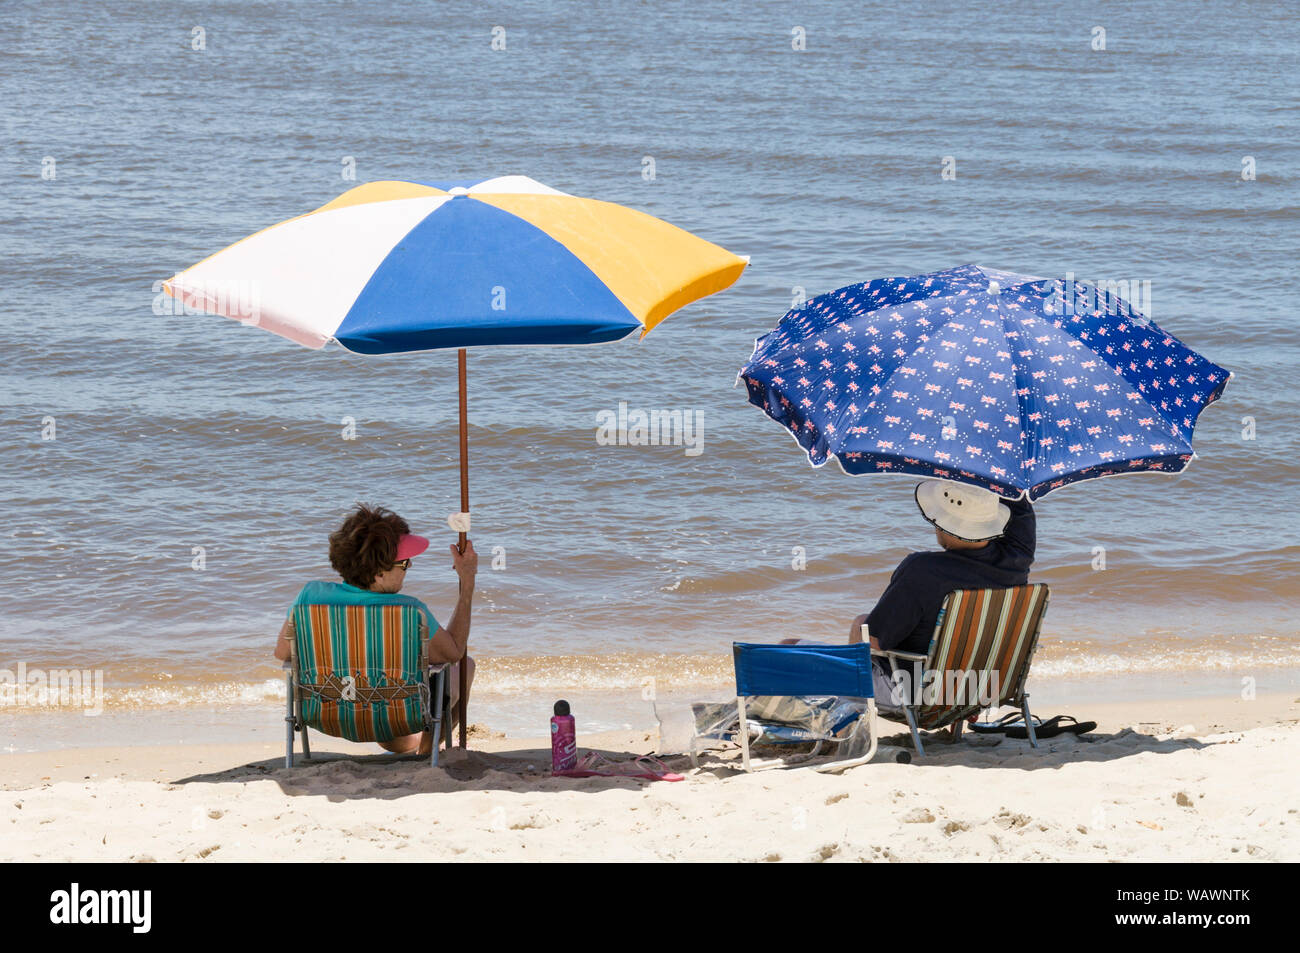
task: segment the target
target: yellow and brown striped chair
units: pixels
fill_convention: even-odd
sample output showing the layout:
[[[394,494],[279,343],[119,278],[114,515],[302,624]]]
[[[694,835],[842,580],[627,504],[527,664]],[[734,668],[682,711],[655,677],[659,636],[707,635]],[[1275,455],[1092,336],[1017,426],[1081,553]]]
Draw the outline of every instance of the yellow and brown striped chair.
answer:
[[[908,723],[917,754],[924,754],[919,732],[952,726],[954,738],[959,738],[965,721],[970,715],[991,707],[1011,706],[1021,709],[1032,746],[1037,747],[1025,686],[1050,592],[1045,584],[1032,584],[1003,589],[955,590],[946,595],[927,654],[873,650],[873,655],[887,657],[896,671],[901,669],[909,675],[904,683],[908,693],[902,709],[880,709],[880,717]]]
[[[357,742],[379,742],[428,730],[433,738],[432,764],[437,766],[446,688],[446,665],[429,665],[426,656],[428,627],[419,608],[397,605],[315,605],[294,606],[291,616],[294,632],[287,668],[287,730],[286,767],[293,767],[294,730],[301,730],[304,758],[311,759],[307,728]]]

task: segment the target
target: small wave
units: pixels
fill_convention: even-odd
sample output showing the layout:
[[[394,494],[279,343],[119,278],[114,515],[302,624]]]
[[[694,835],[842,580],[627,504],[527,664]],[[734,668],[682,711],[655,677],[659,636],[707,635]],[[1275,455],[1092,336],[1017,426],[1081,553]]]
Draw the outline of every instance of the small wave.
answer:
[[[705,576],[680,576],[672,583],[659,587],[661,592],[682,595],[733,595],[751,593],[769,592],[774,588],[790,582],[791,572],[771,567],[759,566],[742,570],[727,571]]]
[[[1265,668],[1300,668],[1300,650],[1259,652],[1221,650],[1203,650],[1192,653],[1153,653],[1142,656],[1114,653],[1090,653],[1052,657],[1035,657],[1031,673],[1035,679],[1070,678],[1163,673],[1249,672]]]
[[[30,684],[26,686],[5,686],[7,690],[0,694],[0,710],[17,713],[39,713],[53,710],[162,710],[180,707],[218,708],[263,705],[279,701],[282,705],[286,696],[284,680],[269,680],[254,682],[204,682],[112,688],[104,686],[100,697],[93,686],[78,689],[50,688]]]

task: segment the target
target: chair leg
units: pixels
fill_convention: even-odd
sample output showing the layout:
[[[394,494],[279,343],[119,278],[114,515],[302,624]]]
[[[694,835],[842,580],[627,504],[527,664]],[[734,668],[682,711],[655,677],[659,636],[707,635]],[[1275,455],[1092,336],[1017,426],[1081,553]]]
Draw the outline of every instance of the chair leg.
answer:
[[[737,703],[739,718],[739,731],[741,736],[743,769],[747,772],[751,772],[747,721],[746,717],[745,698],[737,696]]]
[[[443,714],[443,692],[445,680],[445,668],[436,674],[431,681],[431,696],[433,700],[434,711],[433,712],[431,765],[437,768],[439,761],[439,749],[440,745]]]
[[[863,756],[866,761],[870,761],[874,756],[877,750],[879,734],[879,723],[876,703],[874,697],[868,701],[868,732],[869,748],[867,754]]]
[[[309,744],[308,735],[308,727],[304,722],[301,727],[302,740],[302,744],[304,751],[304,759],[308,761],[312,760]]]
[[[964,728],[965,720],[963,719],[959,719],[952,724],[952,735],[954,743],[960,740]]]
[[[453,731],[449,730],[444,733],[446,750],[450,751],[454,747]],[[445,683],[446,673],[451,669],[444,669],[444,691],[445,689]],[[447,711],[450,712],[451,708]]]
[[[1022,714],[1026,727],[1028,736],[1032,747],[1037,748],[1038,744],[1035,730],[1028,704],[1028,693],[1022,695]]]
[[[286,743],[285,768],[292,768],[293,764],[294,735],[295,727],[293,680],[291,675],[286,675],[286,691],[287,703],[285,720],[286,724]]]
[[[866,721],[869,741],[869,749],[865,754],[855,759],[827,764],[814,767],[815,771],[822,773],[840,773],[847,769],[868,763],[873,759],[877,749],[878,728],[877,721],[877,711],[874,697],[868,700],[868,712],[854,725],[854,731],[846,741],[856,737],[857,733],[862,730],[863,721]]]
[[[924,751],[919,732],[919,728],[917,723],[914,706],[905,706],[904,711],[910,729],[914,747],[917,752],[918,756],[924,757]]]

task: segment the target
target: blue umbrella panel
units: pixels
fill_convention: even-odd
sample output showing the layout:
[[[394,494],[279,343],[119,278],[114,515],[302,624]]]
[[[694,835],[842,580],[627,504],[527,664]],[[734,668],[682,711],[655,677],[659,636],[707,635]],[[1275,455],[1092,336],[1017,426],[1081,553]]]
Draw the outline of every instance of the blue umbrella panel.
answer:
[[[1231,373],[1193,351],[1138,312],[1114,291],[1082,282],[1045,279],[966,265],[933,274],[878,279],[820,295],[786,314],[775,329],[757,340],[753,355],[740,373],[751,402],[789,429],[815,467],[834,457],[849,474],[884,472],[948,479],[984,487],[1006,497],[1039,497],[1071,482],[1120,473],[1183,470],[1193,456],[1192,438],[1199,412],[1221,396]]]

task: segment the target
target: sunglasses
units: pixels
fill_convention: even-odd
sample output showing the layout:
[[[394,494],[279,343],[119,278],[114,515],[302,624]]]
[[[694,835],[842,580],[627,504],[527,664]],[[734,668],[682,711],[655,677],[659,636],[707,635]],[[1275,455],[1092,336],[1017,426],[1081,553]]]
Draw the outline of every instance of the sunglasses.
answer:
[[[394,562],[394,568],[400,568],[407,571],[410,567],[412,562],[412,557]]]

